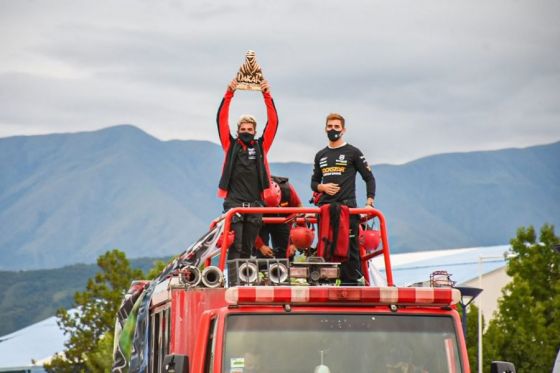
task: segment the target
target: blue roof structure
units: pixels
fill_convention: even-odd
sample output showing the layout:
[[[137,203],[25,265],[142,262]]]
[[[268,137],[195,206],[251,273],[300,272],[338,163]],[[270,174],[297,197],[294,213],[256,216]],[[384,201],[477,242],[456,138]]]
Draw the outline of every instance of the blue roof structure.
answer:
[[[483,275],[505,266],[506,262],[505,254],[510,252],[510,245],[501,245],[499,246],[481,247],[461,249],[455,249],[396,254],[391,254],[391,262],[394,282],[398,286],[407,286],[415,283],[429,280],[431,273],[440,270],[444,270],[451,274],[451,279],[455,281],[459,285],[478,277],[480,261],[482,258],[482,266],[480,270]],[[384,276],[385,275],[383,258],[380,256],[374,259],[374,264]]]
[[[23,368],[29,369],[34,366],[32,359],[36,361],[38,366],[42,366],[43,362],[53,356],[55,353],[63,351],[64,347],[64,343],[67,339],[63,332],[56,323],[56,318],[54,316],[34,324],[10,334],[0,337],[0,371],[6,371],[10,368]],[[33,373],[39,370],[33,369]]]

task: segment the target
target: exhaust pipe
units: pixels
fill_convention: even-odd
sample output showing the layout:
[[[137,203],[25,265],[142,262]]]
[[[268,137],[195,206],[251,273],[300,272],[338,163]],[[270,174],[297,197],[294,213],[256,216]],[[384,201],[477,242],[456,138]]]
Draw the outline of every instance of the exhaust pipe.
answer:
[[[202,282],[205,287],[210,288],[215,288],[221,286],[224,278],[223,273],[218,267],[214,266],[208,266],[203,270],[202,275]]]
[[[195,266],[190,265],[181,269],[180,276],[179,278],[182,283],[192,287],[198,286],[200,284],[201,280],[201,274],[199,268]]]
[[[272,283],[277,284],[281,284],[286,282],[288,278],[288,270],[287,266],[282,263],[271,263],[269,266],[269,278]]]
[[[239,266],[238,273],[238,278],[241,283],[249,284],[253,284],[257,282],[258,276],[258,268],[257,264],[250,262],[244,262]]]

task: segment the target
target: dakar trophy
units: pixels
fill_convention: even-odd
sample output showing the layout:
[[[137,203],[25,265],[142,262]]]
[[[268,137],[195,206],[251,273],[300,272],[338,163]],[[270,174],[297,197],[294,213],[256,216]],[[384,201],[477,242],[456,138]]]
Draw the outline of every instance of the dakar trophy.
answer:
[[[250,50],[246,53],[245,61],[236,76],[236,81],[238,82],[237,89],[246,90],[261,90],[260,84],[264,79],[261,68],[256,61],[256,55],[254,51]]]

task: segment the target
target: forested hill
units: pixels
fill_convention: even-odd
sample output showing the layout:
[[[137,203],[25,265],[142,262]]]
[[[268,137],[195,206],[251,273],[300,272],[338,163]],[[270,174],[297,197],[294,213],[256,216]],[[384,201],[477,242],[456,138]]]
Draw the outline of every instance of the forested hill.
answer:
[[[69,309],[73,306],[74,294],[78,291],[84,291],[89,278],[93,278],[100,269],[96,264],[76,264],[55,269],[20,271],[0,271],[0,314],[2,318],[0,325],[0,337],[16,330],[54,315],[59,308]],[[156,260],[167,262],[170,258],[138,258],[130,261],[131,268],[140,268],[146,274],[153,267]]]
[[[161,141],[132,126],[118,126],[92,132],[0,138],[0,269],[49,268],[80,262],[93,263],[100,254],[115,247],[123,250],[130,257],[173,255],[181,251],[207,229],[210,220],[221,212],[221,202],[216,196],[216,187],[222,163],[222,151],[217,144],[201,141]],[[377,205],[388,218],[391,247],[393,252],[503,244],[513,236],[517,227],[530,224],[539,226],[544,222],[556,224],[560,221],[560,143],[519,149],[435,155],[401,165],[373,165],[377,183]],[[309,198],[310,164],[271,164],[274,174],[289,176],[305,201]]]

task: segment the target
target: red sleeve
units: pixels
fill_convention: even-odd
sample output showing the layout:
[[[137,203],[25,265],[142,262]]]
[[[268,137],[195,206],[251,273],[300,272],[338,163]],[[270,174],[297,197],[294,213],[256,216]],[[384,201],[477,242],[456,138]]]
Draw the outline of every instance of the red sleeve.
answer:
[[[290,190],[290,199],[289,206],[292,207],[299,207],[303,204],[302,203],[300,199],[299,196],[296,191],[292,184],[290,182],[289,186]]]
[[[277,131],[278,123],[278,119],[277,112],[275,107],[274,102],[269,92],[263,92],[263,95],[266,107],[267,113],[267,123],[263,132],[263,149],[266,154],[271,146]]]
[[[259,249],[263,246],[264,246],[264,243],[262,239],[258,234],[255,241],[255,246],[258,250]]]
[[[230,145],[232,138],[230,131],[229,124],[229,109],[231,101],[234,95],[234,92],[228,89],[225,94],[218,111],[217,118],[218,131],[222,147],[226,152]]]

